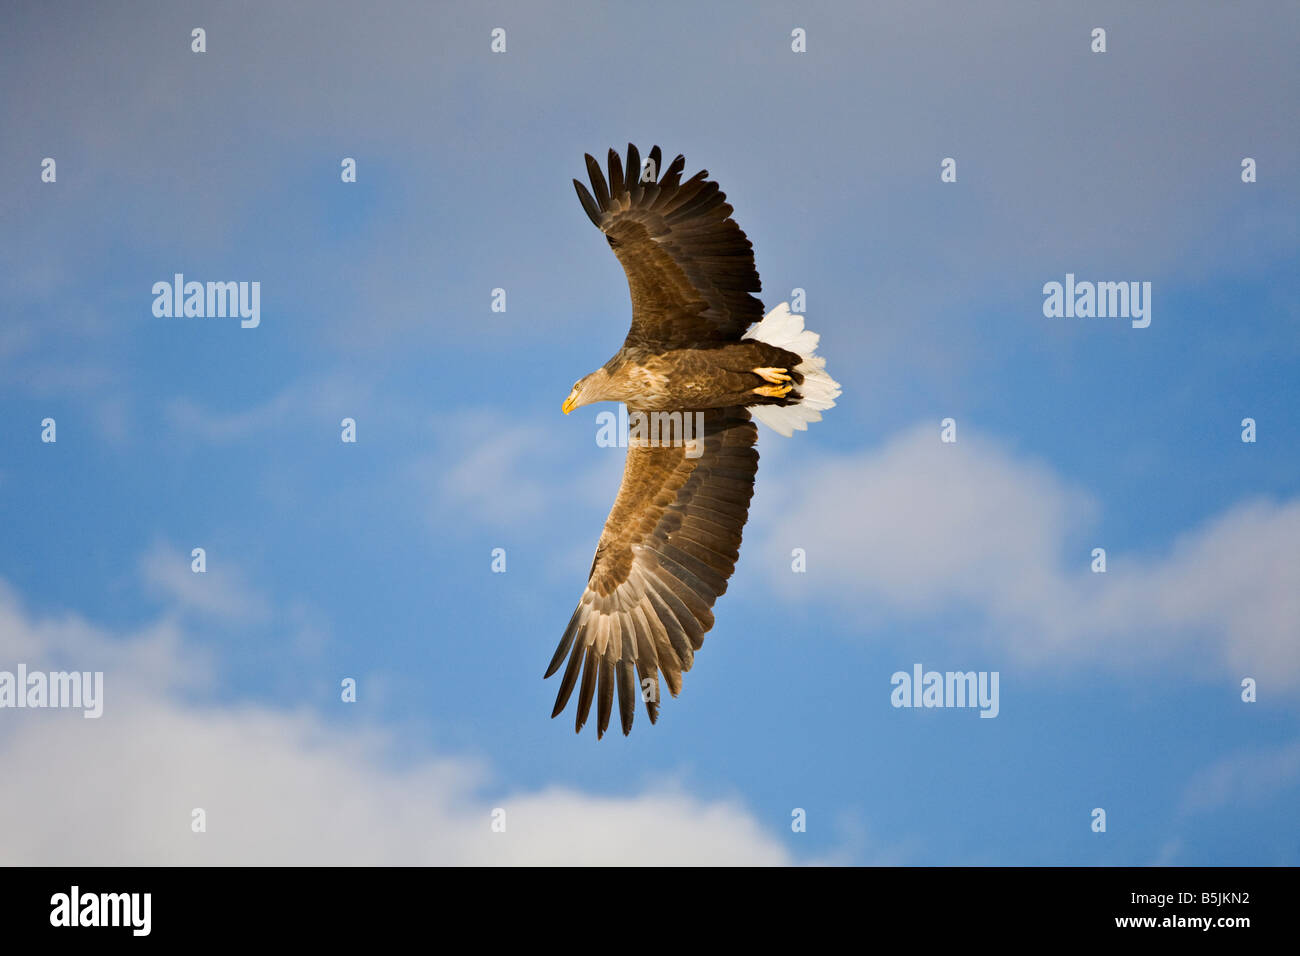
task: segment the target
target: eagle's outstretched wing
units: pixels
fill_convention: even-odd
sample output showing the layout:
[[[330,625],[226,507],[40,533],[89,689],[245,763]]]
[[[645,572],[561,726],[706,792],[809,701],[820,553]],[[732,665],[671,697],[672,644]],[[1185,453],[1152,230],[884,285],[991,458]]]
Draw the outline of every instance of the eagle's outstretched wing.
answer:
[[[587,587],[545,674],[550,678],[569,655],[552,716],[563,711],[582,673],[574,730],[583,728],[596,698],[598,737],[607,730],[616,688],[623,733],[631,731],[637,696],[643,696],[651,722],[657,720],[660,671],[674,696],[714,620],[711,607],[724,591],[737,559],[757,467],[756,429],[746,408],[734,407],[703,411],[702,453],[692,459],[698,445],[630,446],[620,489],[599,541]]]
[[[625,347],[682,348],[738,340],[749,327],[763,317],[762,303],[752,294],[761,288],[750,241],[731,217],[733,210],[715,182],[708,181],[705,169],[683,183],[684,158],[679,154],[664,171],[659,146],[653,147],[644,170],[636,147],[629,144],[625,166],[612,148],[608,156],[609,183],[592,155],[585,156],[594,195],[577,179],[573,182],[585,210],[595,225],[602,230],[627,274],[634,314]]]

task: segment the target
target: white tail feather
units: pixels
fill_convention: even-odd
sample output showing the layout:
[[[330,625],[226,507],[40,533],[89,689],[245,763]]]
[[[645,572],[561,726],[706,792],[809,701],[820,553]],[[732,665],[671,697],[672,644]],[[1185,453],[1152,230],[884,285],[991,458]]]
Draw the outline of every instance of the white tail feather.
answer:
[[[820,338],[818,334],[804,328],[803,315],[790,312],[788,304],[783,302],[772,310],[743,337],[759,341],[797,353],[802,359],[794,368],[804,376],[804,382],[796,388],[802,397],[798,403],[789,406],[761,405],[748,406],[755,418],[786,437],[792,436],[794,430],[806,430],[808,422],[821,421],[821,411],[833,407],[841,391],[840,385],[825,371],[825,359],[814,354]]]

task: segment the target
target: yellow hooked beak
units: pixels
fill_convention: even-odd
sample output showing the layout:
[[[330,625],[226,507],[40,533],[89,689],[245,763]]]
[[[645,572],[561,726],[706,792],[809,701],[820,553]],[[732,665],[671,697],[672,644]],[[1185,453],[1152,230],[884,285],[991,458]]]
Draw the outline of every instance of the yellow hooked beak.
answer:
[[[576,407],[577,389],[575,388],[564,401],[562,405],[562,412],[567,415],[569,413]]]

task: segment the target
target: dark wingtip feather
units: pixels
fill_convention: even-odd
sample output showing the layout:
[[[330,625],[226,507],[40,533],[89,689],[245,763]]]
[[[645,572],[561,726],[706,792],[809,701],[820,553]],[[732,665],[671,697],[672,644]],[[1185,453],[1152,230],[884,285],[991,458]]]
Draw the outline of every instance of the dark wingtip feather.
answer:
[[[583,657],[583,644],[578,644],[573,650],[570,656],[569,664],[563,676],[552,713],[552,719],[561,712],[567,704],[576,682],[578,667]]]
[[[608,656],[602,655],[599,662],[598,676],[597,707],[597,726],[598,740],[602,737],[608,727],[611,716],[614,693],[613,663]]]
[[[673,189],[679,185],[681,175],[684,170],[685,162],[683,154],[678,154],[660,178],[661,187],[665,190]]]
[[[550,663],[542,679],[547,679],[555,673],[568,651],[577,632],[582,608],[581,604],[575,611],[562,637]]]
[[[648,717],[653,726],[657,722],[659,711],[658,697],[661,684],[657,670],[653,671],[651,676],[647,677],[648,671],[639,669],[638,676],[642,679],[638,684],[638,697],[643,695],[643,681],[649,679],[653,681],[652,688],[652,699],[643,696],[643,700]],[[640,660],[637,665],[640,666]]]
[[[652,162],[655,175],[654,181],[658,182],[662,173],[662,153],[659,146],[655,145],[651,150],[648,157]]]
[[[601,212],[595,200],[585,186],[578,180],[574,178],[573,182],[579,198],[587,215],[596,227],[601,228]]]
[[[598,162],[589,154],[585,154],[585,159],[591,183],[598,206],[602,210],[608,208],[609,200],[609,194],[603,173]]]
[[[580,732],[589,715],[595,690],[597,671],[599,664],[594,645],[587,645],[575,719],[575,732]]]
[[[625,169],[625,182],[631,188],[634,184],[639,183],[641,174],[639,151],[634,144],[628,143],[627,159]]]
[[[624,191],[623,162],[622,157],[612,148],[608,151],[607,162],[610,194],[612,199],[621,195]]]
[[[619,711],[622,730],[625,736],[629,735],[635,715],[635,679],[633,663],[625,657],[617,663],[617,684]]]

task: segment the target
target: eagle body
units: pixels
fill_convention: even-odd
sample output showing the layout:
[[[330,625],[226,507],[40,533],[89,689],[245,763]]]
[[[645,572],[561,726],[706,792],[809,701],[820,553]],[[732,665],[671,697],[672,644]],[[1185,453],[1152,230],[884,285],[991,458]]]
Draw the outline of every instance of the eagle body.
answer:
[[[608,397],[628,404],[629,410],[656,411],[691,410],[760,404],[786,405],[795,403],[788,397],[756,395],[753,389],[771,384],[752,369],[779,367],[793,370],[802,359],[798,354],[763,342],[747,341],[700,349],[677,349],[661,351],[638,347],[622,350],[604,366],[609,375]],[[804,376],[795,370],[791,380],[801,384]]]
[[[625,268],[632,305],[632,323],[622,348],[609,362],[577,382],[562,406],[565,412],[598,401],[624,401],[630,412],[658,416],[683,432],[667,441],[630,442],[622,481],[598,543],[586,587],[545,673],[547,679],[564,667],[552,716],[561,713],[576,690],[575,730],[581,730],[596,704],[598,738],[607,730],[616,696],[623,734],[630,733],[638,697],[653,724],[658,718],[661,681],[674,697],[714,621],[713,607],[734,570],[753,492],[758,459],[755,417],[786,437],[819,419],[841,393],[815,349],[819,339],[784,302],[764,315],[751,243],[731,217],[733,209],[705,170],[682,182],[685,159],[679,155],[664,169],[657,145],[644,162],[631,144],[625,159],[610,149],[606,175],[593,157],[585,156],[591,189],[573,180],[582,206]]]

